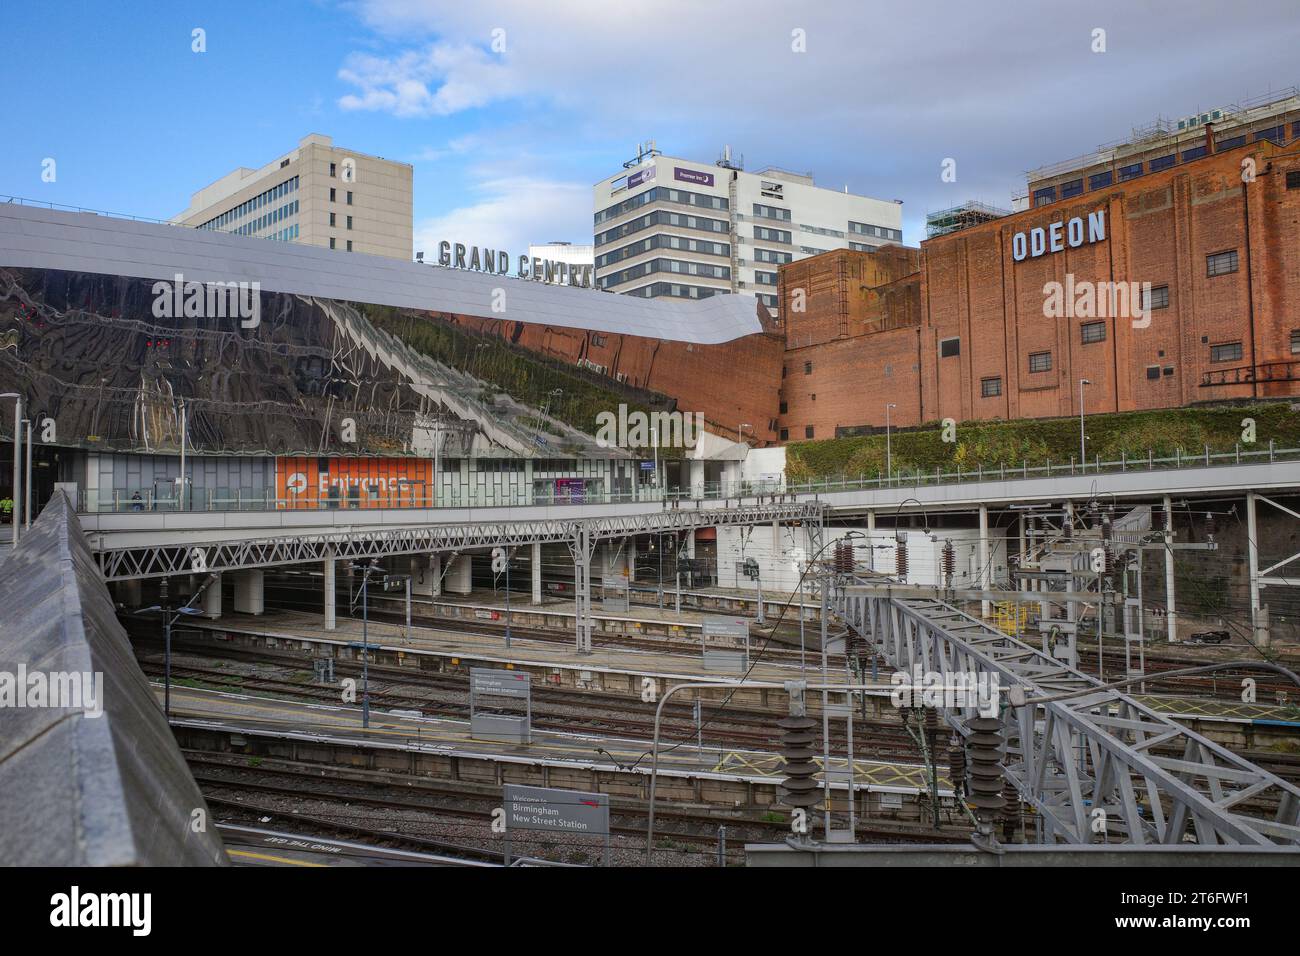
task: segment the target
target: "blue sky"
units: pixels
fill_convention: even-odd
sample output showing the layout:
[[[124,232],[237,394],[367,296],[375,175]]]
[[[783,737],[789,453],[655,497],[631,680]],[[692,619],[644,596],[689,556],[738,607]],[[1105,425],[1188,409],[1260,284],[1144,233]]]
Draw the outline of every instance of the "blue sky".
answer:
[[[184,209],[192,192],[238,166],[260,166],[313,131],[334,136],[335,144],[414,164],[416,247],[427,249],[443,237],[518,250],[531,241],[591,241],[591,184],[618,170],[638,142],[653,137],[668,154],[709,161],[729,142],[753,170],[769,164],[814,173],[822,185],[904,202],[906,242],[921,240],[925,212],[974,198],[1005,207],[1031,167],[1077,156],[1160,116],[1177,117],[1299,84],[1300,15],[1293,0],[1257,0],[1248,6],[1180,0],[883,4],[864,0],[659,0],[653,4],[576,0],[447,3],[428,0],[141,0],[0,4],[6,146],[0,153],[0,194],[162,219]],[[191,51],[191,30],[206,30],[207,52]],[[945,158],[957,160],[957,182],[940,180]],[[41,181],[44,159],[57,162],[56,182]],[[1105,29],[1106,52],[1092,51],[1096,29]]]

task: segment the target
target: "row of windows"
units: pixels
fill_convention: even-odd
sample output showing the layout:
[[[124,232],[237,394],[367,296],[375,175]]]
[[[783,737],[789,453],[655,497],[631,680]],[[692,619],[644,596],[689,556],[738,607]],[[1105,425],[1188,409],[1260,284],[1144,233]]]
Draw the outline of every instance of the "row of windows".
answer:
[[[221,230],[254,211],[264,207],[293,192],[297,192],[299,178],[294,176],[212,219],[202,224],[197,228]]]
[[[329,191],[329,202],[336,202],[336,188],[331,187]],[[349,190],[346,193],[346,205],[353,205],[353,192]]]
[[[756,203],[753,206],[753,216],[757,218],[764,218],[787,222],[791,221],[792,215],[790,210]]]
[[[1199,145],[1146,162],[1140,161],[1118,168],[1118,181],[1123,182],[1136,178],[1147,172],[1153,173],[1170,168],[1180,161],[1186,163],[1207,155],[1206,145]],[[1257,131],[1253,135],[1253,142],[1268,141],[1281,145],[1284,141],[1286,130],[1284,123],[1275,127]],[[1033,190],[1033,205],[1037,206],[1057,201],[1058,196],[1058,185]],[[1066,199],[1083,193],[1083,179],[1079,178],[1059,185],[1059,198]],[[1093,191],[1111,186],[1114,178],[1110,170],[1090,175],[1088,187]],[[1245,144],[1247,137],[1245,133],[1234,137],[1218,140],[1215,145],[1215,152],[1223,152]],[[1291,132],[1292,138],[1300,137],[1300,121],[1294,121]]]
[[[299,200],[294,200],[233,230],[236,235],[252,236],[260,230],[297,214],[299,207]]]
[[[662,248],[730,258],[730,244],[667,234],[656,234],[598,256],[595,261],[596,266],[602,268],[657,248]]]
[[[292,241],[297,239],[299,235],[299,225],[296,223],[281,230],[274,234],[264,237],[269,239],[283,241]]]
[[[756,271],[754,274],[756,283],[764,285],[776,286],[778,273],[772,272],[762,272]]]
[[[329,227],[336,227],[337,221],[336,214],[333,212],[329,212]],[[346,229],[350,231],[353,227],[353,217],[349,214],[346,218]]]
[[[330,237],[329,242],[329,248],[332,250],[337,249],[336,241],[336,237]],[[349,239],[346,242],[346,251],[353,251],[353,241]]]
[[[889,240],[898,241],[902,240],[901,230],[849,221],[848,226],[850,232],[867,236],[873,236]]]
[[[595,225],[614,219],[634,209],[659,200],[720,210],[729,210],[729,201],[726,197],[706,195],[670,187],[654,187],[595,213],[594,218]]]
[[[852,250],[867,252],[874,252],[880,247],[876,245],[867,244],[850,241],[847,246]]]
[[[755,240],[767,241],[788,244],[792,244],[792,233],[787,230],[781,230],[768,228],[760,226],[754,226],[754,236]]]
[[[656,258],[601,277],[601,287],[608,288],[644,276],[656,273],[672,273],[722,279],[730,279],[731,269],[727,266],[662,258]]]
[[[772,309],[776,309],[778,306],[778,296],[771,294],[765,294],[759,293],[754,296],[765,306]]]
[[[701,287],[667,282],[655,282],[624,294],[650,298],[664,296],[698,299],[706,298],[729,290],[705,287]]]
[[[754,253],[754,261],[761,262],[779,264],[783,264],[791,262],[793,257],[793,253],[776,250],[772,250],[763,248],[755,248]]]
[[[724,233],[728,232],[729,226],[727,221],[689,215],[663,210],[656,210],[646,215],[622,224],[595,236],[595,245],[600,246],[656,225],[665,225]]]
[[[801,231],[820,235],[830,236],[837,238],[845,238],[845,233],[837,230],[805,224],[800,224]]]

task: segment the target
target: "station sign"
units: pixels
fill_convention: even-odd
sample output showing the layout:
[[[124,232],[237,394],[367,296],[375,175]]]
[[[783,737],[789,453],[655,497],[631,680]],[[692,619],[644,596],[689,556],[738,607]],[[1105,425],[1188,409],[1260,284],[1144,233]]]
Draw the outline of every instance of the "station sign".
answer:
[[[510,845],[512,831],[542,831],[568,836],[576,834],[604,837],[604,865],[609,866],[610,846],[609,797],[604,794],[513,784],[506,784],[503,789],[503,807],[506,825],[504,847],[506,866],[510,865],[511,853]]]
[[[714,616],[705,618],[702,622],[702,636],[704,643],[724,644],[734,646],[747,646],[749,637],[749,620],[745,618],[735,618]]]
[[[475,696],[485,695],[521,699],[530,698],[531,675],[524,672],[499,669],[471,668],[471,693]]]
[[[589,289],[597,289],[594,264],[579,264],[519,254],[514,260],[516,264],[515,277],[556,285],[565,285]],[[508,251],[444,240],[438,243],[438,264],[443,267],[503,276],[510,274],[512,258]]]

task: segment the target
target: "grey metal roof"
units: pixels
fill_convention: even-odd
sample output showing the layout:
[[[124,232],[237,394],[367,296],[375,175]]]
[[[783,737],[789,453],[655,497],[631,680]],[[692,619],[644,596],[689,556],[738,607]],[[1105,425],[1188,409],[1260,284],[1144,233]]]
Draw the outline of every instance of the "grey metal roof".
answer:
[[[0,266],[47,269],[170,280],[179,272],[189,281],[257,281],[263,290],[399,307],[450,312],[524,322],[706,344],[721,343],[762,331],[754,297],[730,293],[699,300],[647,299],[326,249],[299,243],[235,236],[222,233],[8,203],[0,205]],[[504,313],[492,310],[495,289],[505,289]]]
[[[0,864],[58,866],[188,865],[227,863],[224,849],[213,820],[147,681],[137,664],[128,637],[118,621],[110,595],[66,495],[56,492],[18,547],[0,566],[0,670],[11,675],[102,673],[102,714],[90,717],[81,707],[0,707]],[[190,825],[195,810],[204,810],[207,826],[199,833]]]

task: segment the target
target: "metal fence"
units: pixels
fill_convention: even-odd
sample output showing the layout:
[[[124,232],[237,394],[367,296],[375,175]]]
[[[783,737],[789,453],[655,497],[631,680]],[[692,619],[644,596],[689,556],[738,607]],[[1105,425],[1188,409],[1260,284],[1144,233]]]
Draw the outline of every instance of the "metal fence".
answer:
[[[837,492],[946,485],[995,480],[1010,481],[1101,474],[1206,468],[1285,461],[1300,461],[1300,447],[1277,448],[1271,441],[1267,448],[1244,449],[1239,445],[1229,452],[1212,452],[1207,446],[1201,454],[1164,456],[1126,457],[1113,461],[1093,460],[1082,464],[1072,457],[1068,462],[986,468],[943,470],[901,470],[890,475],[846,476],[799,483],[779,481],[706,482],[701,488],[639,489],[629,492],[586,491],[543,494],[535,491],[468,490],[425,496],[403,496],[396,502],[389,498],[277,498],[269,491],[259,494],[223,488],[201,494],[181,508],[178,495],[158,495],[153,488],[115,490],[111,494],[87,492],[83,512],[112,513],[179,511],[219,512],[447,508],[479,508],[722,500],[778,494],[813,495]]]

